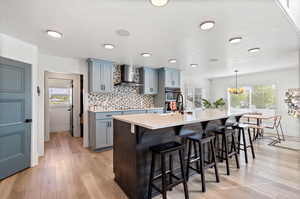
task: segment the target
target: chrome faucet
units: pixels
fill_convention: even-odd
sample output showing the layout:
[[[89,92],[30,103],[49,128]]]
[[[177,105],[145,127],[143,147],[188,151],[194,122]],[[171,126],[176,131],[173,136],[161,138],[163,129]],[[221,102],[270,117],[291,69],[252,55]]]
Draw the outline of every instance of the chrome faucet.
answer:
[[[183,105],[184,98],[182,94],[183,93],[179,93],[177,96],[176,103],[177,109],[182,115],[184,112],[184,103]]]

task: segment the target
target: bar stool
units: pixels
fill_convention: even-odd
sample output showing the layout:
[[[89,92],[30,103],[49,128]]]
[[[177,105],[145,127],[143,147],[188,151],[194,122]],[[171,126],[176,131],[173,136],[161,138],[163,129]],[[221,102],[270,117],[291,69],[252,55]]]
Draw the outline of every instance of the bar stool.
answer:
[[[220,182],[219,177],[218,171],[217,162],[215,151],[214,142],[215,136],[205,136],[205,134],[198,134],[191,136],[187,137],[188,146],[188,150],[187,169],[186,173],[187,177],[186,177],[188,181],[189,177],[189,173],[190,169],[194,170],[195,171],[200,174],[201,174],[202,192],[206,192],[205,175],[205,169],[211,168],[214,167],[215,172],[216,182]],[[210,147],[212,158],[210,162],[208,157],[208,161],[205,161],[205,155],[204,150],[206,145],[207,145],[209,149]],[[196,163],[196,168],[192,167],[192,163]],[[194,152],[194,156],[192,156],[192,147]],[[198,144],[198,149],[197,147]]]
[[[236,165],[238,169],[240,168],[238,156],[237,144],[235,140],[235,131],[231,126],[225,125],[227,126],[220,126],[213,131],[212,131],[216,136],[217,137],[216,141],[218,141],[217,150],[219,152],[221,152],[221,155],[216,156],[222,161],[225,160],[226,162],[226,167],[227,175],[230,175],[229,158],[231,158],[233,156],[235,157]],[[221,149],[219,147],[219,136],[223,137],[222,138],[222,142]],[[231,149],[229,152],[229,144],[231,144]],[[229,138],[231,138],[231,143],[229,143]]]
[[[148,199],[152,199],[152,188],[153,188],[163,195],[163,199],[167,199],[167,190],[170,190],[175,186],[182,183],[184,188],[185,199],[189,199],[188,190],[187,184],[184,171],[184,156],[183,158],[184,145],[177,142],[170,142],[158,145],[149,148],[152,153],[151,167],[149,183],[148,195]],[[175,153],[173,152],[178,152],[180,163],[181,178],[178,177],[173,174],[173,157],[172,153]],[[156,156],[160,156],[161,164],[161,172],[158,176],[154,176],[155,170],[155,166]],[[161,178],[162,179],[162,183],[161,189],[157,187],[154,183],[154,181],[159,179]],[[167,172],[166,167],[166,156],[169,155],[169,169]],[[169,178],[167,183],[167,177],[169,177]],[[177,181],[173,182],[173,180],[174,179]]]
[[[251,133],[250,129],[253,125],[246,124],[240,123],[239,123],[232,128],[237,129],[238,129],[238,152],[242,151],[240,150],[244,151],[245,158],[245,162],[247,165],[248,161],[248,156],[247,149],[250,148],[251,148],[252,156],[253,159],[255,159],[255,155],[253,143],[251,135]],[[248,134],[250,145],[247,144],[246,139],[245,133],[245,129],[249,130],[248,131]],[[243,144],[241,144],[241,137],[243,141]]]

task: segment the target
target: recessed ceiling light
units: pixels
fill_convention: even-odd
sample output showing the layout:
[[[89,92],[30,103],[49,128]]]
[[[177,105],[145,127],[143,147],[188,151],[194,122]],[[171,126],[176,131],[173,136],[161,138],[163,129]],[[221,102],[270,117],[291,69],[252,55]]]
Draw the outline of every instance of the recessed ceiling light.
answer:
[[[197,64],[190,64],[191,67],[197,67],[199,65]]]
[[[169,63],[176,63],[178,61],[175,59],[169,59]]]
[[[220,60],[216,58],[212,58],[208,61],[212,62],[216,62]]]
[[[63,34],[57,31],[51,30],[47,30],[46,32],[48,36],[55,38],[62,38]]]
[[[168,4],[169,0],[150,0],[151,4],[157,7],[162,7]]]
[[[209,30],[213,28],[215,24],[215,22],[213,21],[206,21],[200,24],[200,28],[203,30]]]
[[[141,56],[146,57],[151,57],[151,53],[142,53]]]
[[[124,29],[118,29],[117,31],[116,29],[116,34],[120,36],[126,37],[130,36],[130,35],[129,31],[128,31]]]
[[[260,50],[260,48],[252,48],[248,50],[248,52],[253,53],[259,52]]]
[[[234,37],[230,39],[229,38],[229,42],[232,44],[240,43],[242,39],[242,37]]]
[[[112,44],[103,44],[104,48],[109,49],[114,49],[116,47]]]

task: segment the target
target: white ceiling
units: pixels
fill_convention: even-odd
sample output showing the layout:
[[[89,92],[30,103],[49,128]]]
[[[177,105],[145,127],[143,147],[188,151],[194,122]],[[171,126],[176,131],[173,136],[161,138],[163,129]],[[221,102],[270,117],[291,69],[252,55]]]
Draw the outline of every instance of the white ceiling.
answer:
[[[37,45],[43,53],[59,56],[78,58],[86,58],[90,57],[111,60],[121,63],[130,63],[148,66],[159,67],[163,66],[174,67],[186,70],[192,74],[203,73],[210,77],[221,76],[233,73],[233,69],[237,68],[243,73],[254,72],[279,68],[296,66],[299,54],[299,38],[294,28],[283,15],[273,0],[170,0],[169,4],[161,9],[153,6],[146,0],[53,0],[49,1],[39,0],[0,0],[0,32],[10,35]],[[209,31],[200,31],[199,24],[206,20],[215,20],[216,24],[215,28]],[[49,38],[44,32],[48,29],[54,29],[63,33],[64,37],[60,40]],[[230,45],[228,39],[239,35],[244,38],[240,44]],[[120,37],[114,32],[119,29],[126,29],[132,34],[128,37]],[[256,55],[250,55],[247,50],[254,47],[259,47],[263,50]],[[102,48],[103,43],[111,43],[117,46],[112,51]],[[144,52],[150,52],[154,55],[149,58],[144,58],[139,55]],[[167,63],[169,58],[175,58],[179,61],[175,64]],[[200,64],[197,68],[190,68],[191,63]],[[212,58],[218,58],[219,62],[208,62]]]

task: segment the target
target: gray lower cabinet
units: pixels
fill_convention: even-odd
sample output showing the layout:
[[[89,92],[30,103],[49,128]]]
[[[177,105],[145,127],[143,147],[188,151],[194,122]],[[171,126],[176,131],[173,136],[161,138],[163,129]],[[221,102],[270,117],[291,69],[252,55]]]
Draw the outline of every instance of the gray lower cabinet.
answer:
[[[120,115],[122,114],[121,110],[116,112],[98,112],[100,113],[94,112],[89,112],[89,141],[91,149],[94,150],[110,148],[113,146],[113,121],[112,116],[115,115]]]
[[[89,85],[89,92],[102,93],[107,93],[112,91],[113,89],[113,71],[114,63],[109,61],[94,59],[88,59],[88,65]]]
[[[132,110],[124,111],[102,112],[89,112],[89,140],[90,148],[93,150],[99,150],[110,149],[113,145],[113,121],[112,117],[115,115],[127,115],[134,114],[155,113],[163,113],[163,108],[157,108],[159,109],[141,110]]]
[[[152,110],[147,110],[147,113],[155,113],[162,114],[163,113],[163,109],[150,109]]]
[[[110,146],[109,141],[109,135],[110,131],[109,130],[109,126],[110,120],[96,120],[96,125],[95,144],[95,149],[101,148],[108,147]]]

